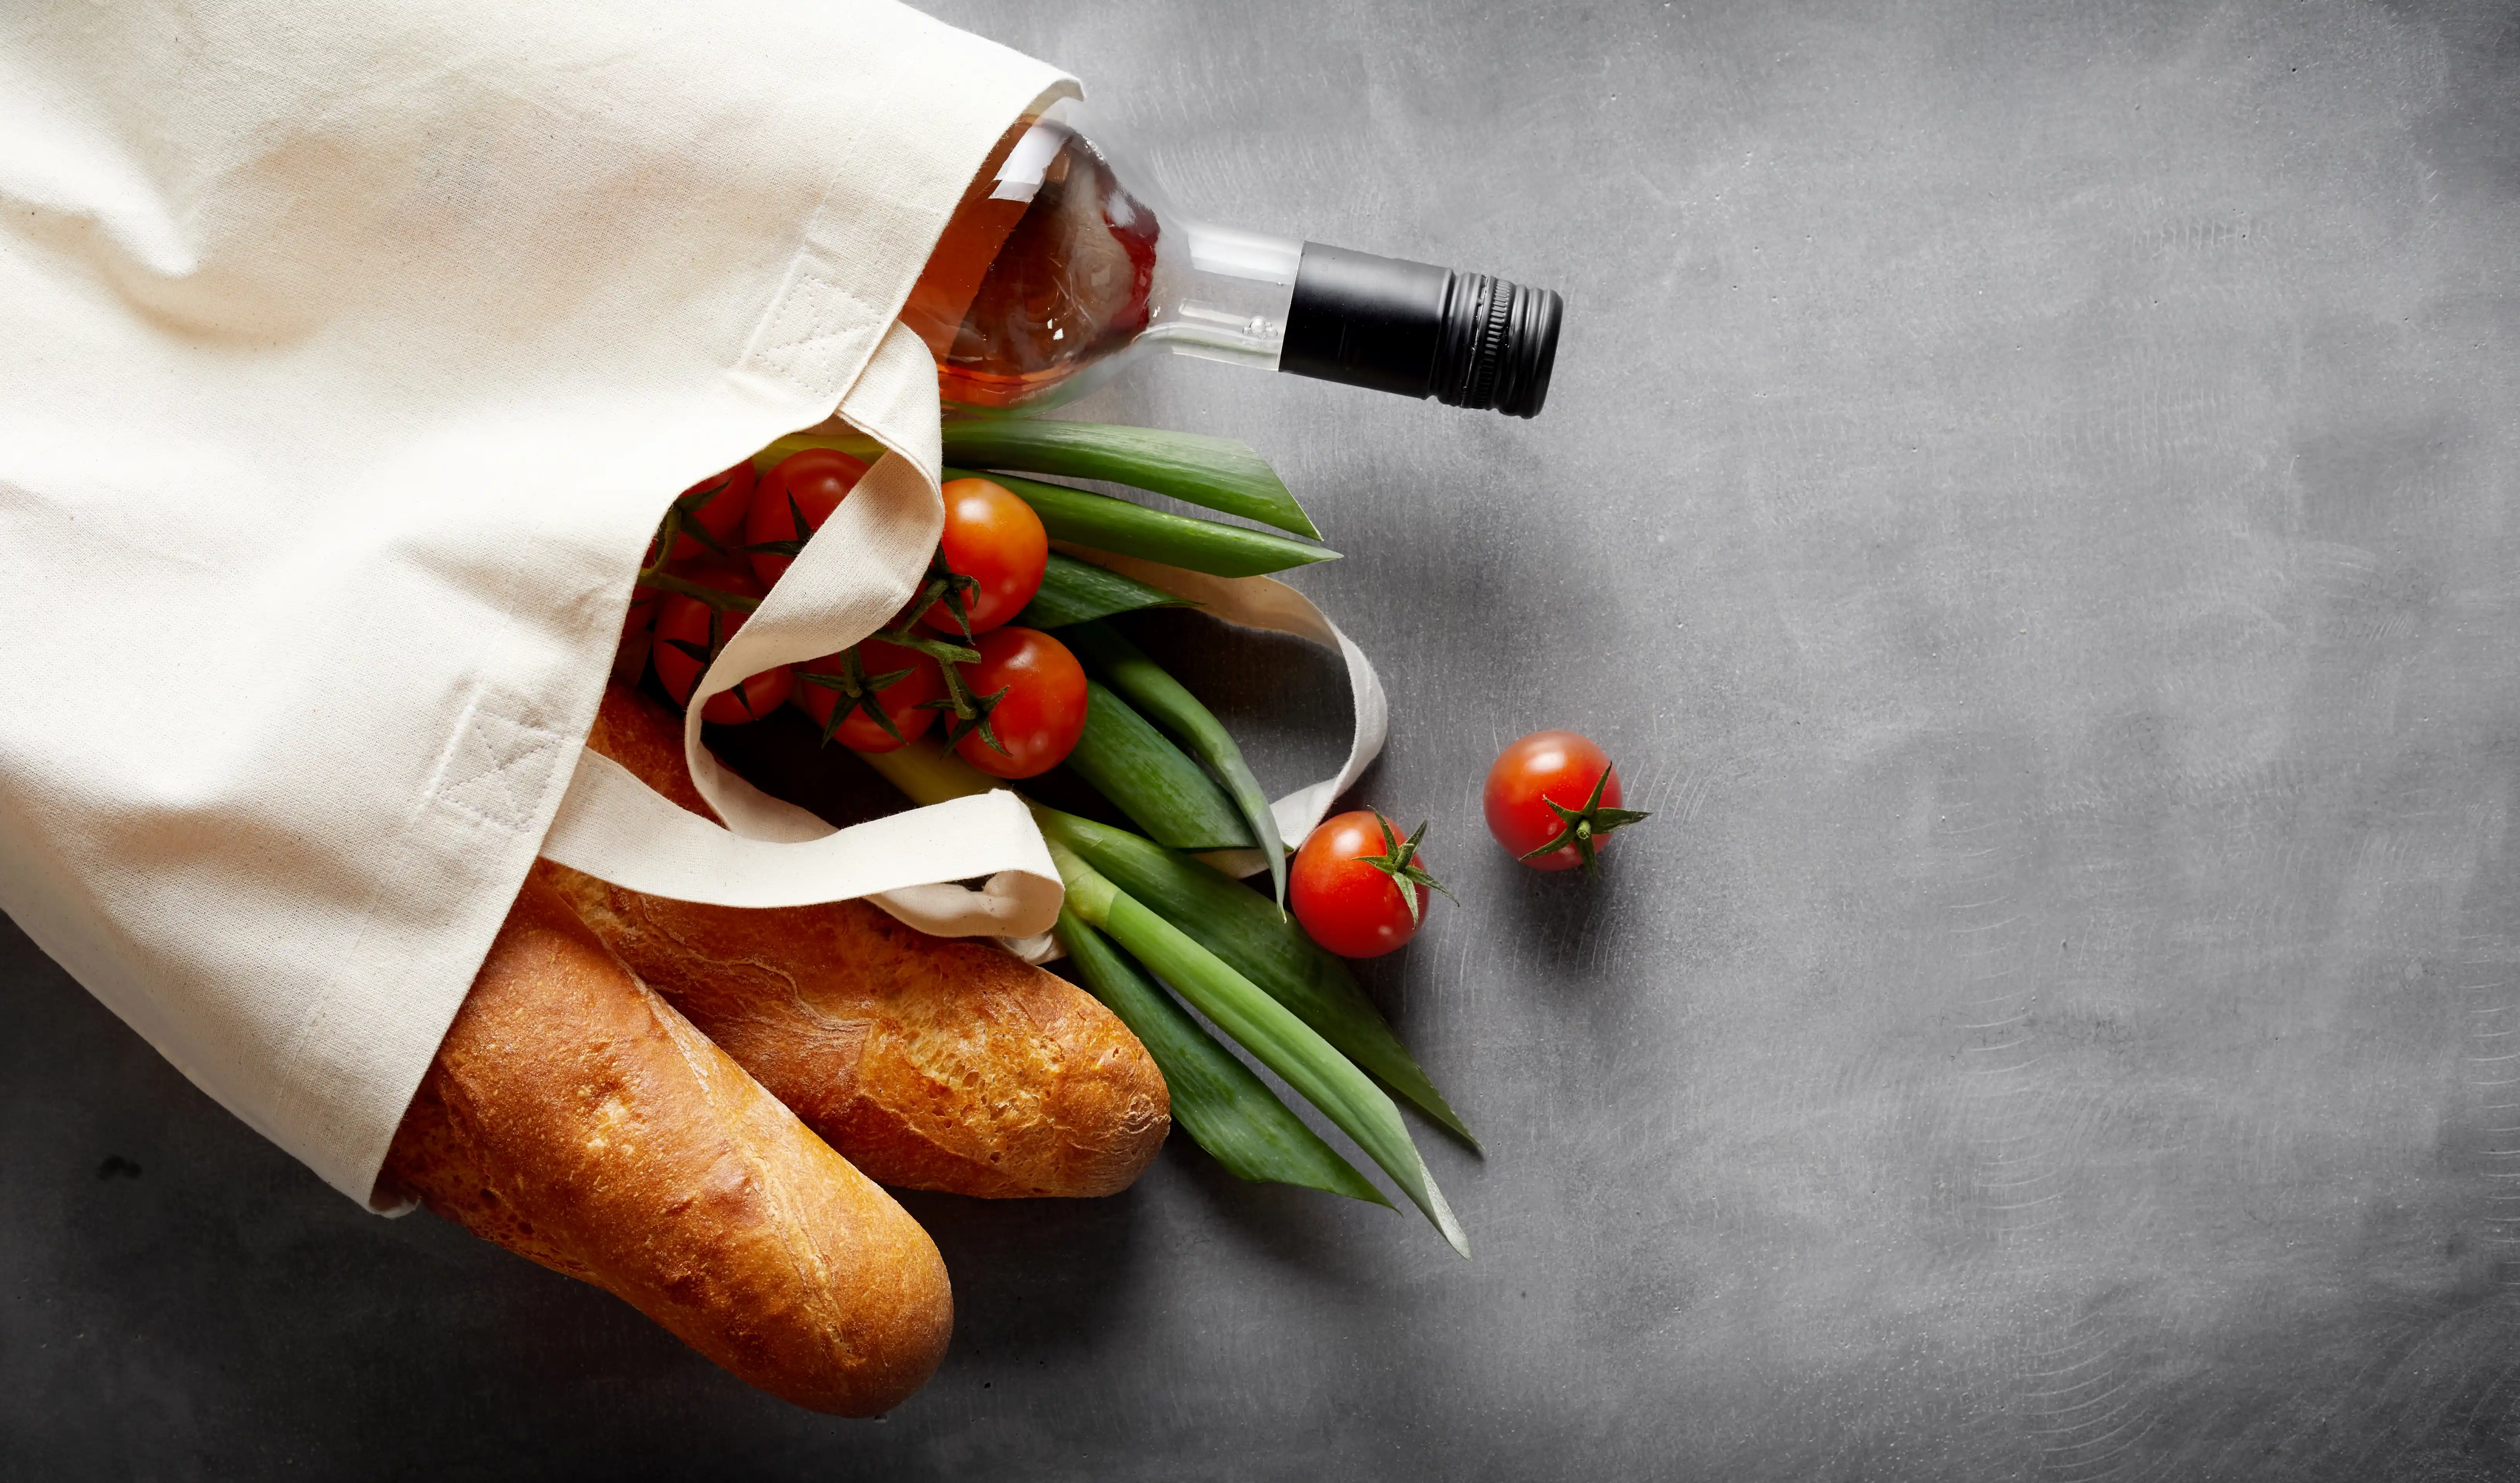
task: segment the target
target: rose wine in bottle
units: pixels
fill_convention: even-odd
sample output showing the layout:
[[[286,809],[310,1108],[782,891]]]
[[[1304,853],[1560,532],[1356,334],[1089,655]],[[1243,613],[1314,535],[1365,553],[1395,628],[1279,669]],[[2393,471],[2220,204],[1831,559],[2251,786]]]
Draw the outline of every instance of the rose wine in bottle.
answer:
[[[1491,277],[1197,222],[1175,210],[1143,173],[1125,167],[1084,134],[1072,106],[1062,103],[1014,128],[963,199],[901,316],[937,357],[942,397],[952,410],[979,413],[1033,412],[1079,396],[1130,362],[1159,349],[1531,418],[1546,400],[1562,310],[1560,295]]]

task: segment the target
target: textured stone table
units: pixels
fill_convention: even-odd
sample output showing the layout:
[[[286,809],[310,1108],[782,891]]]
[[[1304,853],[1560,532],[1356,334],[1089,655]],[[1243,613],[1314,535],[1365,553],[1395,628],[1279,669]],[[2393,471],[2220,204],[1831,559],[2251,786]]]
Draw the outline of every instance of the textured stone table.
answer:
[[[2520,763],[2520,17],[2506,6],[2324,4],[1359,6],[951,2],[947,16],[1087,74],[1111,132],[1140,142],[1185,202],[1226,219],[1560,286],[1571,307],[1551,408],[1531,425],[1192,363],[1120,382],[1085,411],[1245,437],[1273,456],[1349,560],[1303,581],[1384,664],[1400,720],[1366,796],[1415,820],[1461,900],[1369,984],[1487,1141],[1487,1158],[1427,1141],[1478,1248],[1463,1266],[1414,1217],[1232,1182],[1179,1141],[1132,1192],[1101,1203],[1020,1205],[910,1196],[954,1269],[961,1327],[936,1381],[879,1425],[811,1418],[744,1391],[618,1304],[426,1219],[362,1215],[204,1100],[12,931],[0,937],[0,1475],[12,1477],[1549,1478],[2489,1478],[2520,1468],[2520,843],[2512,824]],[[1598,735],[1654,821],[1620,842],[1600,882],[1524,875],[1483,840],[1475,786],[1500,742],[1547,723]],[[1345,725],[1318,654],[1177,630],[1172,648],[1282,785],[1315,775]]]

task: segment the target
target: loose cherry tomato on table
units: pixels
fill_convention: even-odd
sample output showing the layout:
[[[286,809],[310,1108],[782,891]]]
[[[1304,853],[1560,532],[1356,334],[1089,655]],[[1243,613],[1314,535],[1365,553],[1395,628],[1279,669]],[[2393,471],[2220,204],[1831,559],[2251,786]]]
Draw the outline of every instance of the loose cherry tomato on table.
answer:
[[[1552,730],[1527,735],[1508,746],[1492,766],[1485,783],[1483,804],[1490,832],[1507,851],[1537,871],[1593,870],[1597,855],[1612,831],[1647,818],[1649,813],[1622,809],[1618,774],[1604,751],[1590,740],[1572,731]]]
[[[674,507],[681,512],[684,531],[675,542],[670,560],[683,562],[707,556],[740,557],[741,537],[756,486],[755,471],[748,459],[697,483],[677,497]],[[705,538],[690,533],[695,526]]]
[[[783,575],[807,539],[828,518],[870,467],[867,463],[833,449],[801,450],[770,469],[753,493],[743,528],[743,548],[754,575],[766,587]]]
[[[1431,889],[1444,889],[1417,859],[1425,825],[1403,840],[1388,819],[1372,810],[1362,810],[1335,815],[1315,829],[1296,853],[1288,876],[1288,906],[1308,935],[1328,951],[1345,958],[1370,958],[1388,953],[1406,944],[1418,929]]]
[[[923,621],[940,631],[959,636],[966,630],[953,608],[959,601],[970,635],[983,634],[1011,620],[1030,602],[1042,582],[1048,556],[1048,535],[1037,514],[1005,486],[984,478],[960,478],[942,485],[946,518],[940,543],[942,562],[958,579],[946,598],[927,609]]]
[[[656,620],[653,661],[659,680],[677,703],[687,703],[708,664],[749,615],[743,610],[719,610],[695,598],[675,592],[661,599]],[[750,676],[710,698],[701,709],[704,721],[735,725],[763,718],[788,697],[793,683],[790,668],[783,665]],[[714,571],[696,575],[691,579],[715,589],[757,600],[764,594],[757,584],[734,572]]]
[[[861,752],[888,752],[924,734],[939,712],[928,704],[945,696],[945,685],[937,661],[916,651],[870,638],[851,650],[796,665],[791,702],[810,715],[823,730],[824,739]]]
[[[990,776],[1012,780],[1036,777],[1064,760],[1081,737],[1087,713],[1087,683],[1082,667],[1065,647],[1048,634],[1024,627],[1000,627],[974,640],[980,660],[956,666],[980,714],[968,721],[952,718],[947,740],[967,762]]]

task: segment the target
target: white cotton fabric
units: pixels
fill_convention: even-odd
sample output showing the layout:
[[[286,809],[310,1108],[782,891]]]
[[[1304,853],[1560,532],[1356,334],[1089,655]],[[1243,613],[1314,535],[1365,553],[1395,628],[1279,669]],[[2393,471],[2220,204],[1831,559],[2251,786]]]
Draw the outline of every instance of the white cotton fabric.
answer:
[[[880,0],[606,0],[586,3],[22,0],[0,8],[0,558],[12,603],[0,643],[13,699],[0,713],[0,909],[210,1095],[352,1197],[366,1199],[397,1121],[572,783],[645,540],[673,493],[775,437],[846,408],[887,443],[865,514],[889,522],[892,544],[852,555],[812,542],[797,565],[822,572],[770,602],[741,637],[755,654],[851,628],[907,575],[901,554],[934,500],[934,385],[889,327],[959,194],[1010,122],[1071,85],[1051,68]],[[1039,915],[1041,867],[1000,839],[974,852],[1009,873],[992,898],[910,890],[895,908],[982,925]],[[565,840],[637,860],[656,814],[649,801],[571,803]],[[780,846],[729,779],[702,783],[754,845],[718,834],[704,846],[749,860]]]

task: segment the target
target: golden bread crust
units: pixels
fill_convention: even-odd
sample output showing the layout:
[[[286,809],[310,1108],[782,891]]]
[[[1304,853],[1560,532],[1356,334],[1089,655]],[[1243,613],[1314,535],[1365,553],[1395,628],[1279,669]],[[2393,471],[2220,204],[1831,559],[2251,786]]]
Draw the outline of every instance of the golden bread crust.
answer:
[[[727,908],[645,896],[547,863],[537,868],[611,950],[859,1169],[881,1184],[991,1197],[1102,1195],[1128,1187],[1157,1152],[1170,1126],[1168,1094],[1159,1072],[1132,1033],[1092,995],[987,943],[929,937],[861,900],[773,911]],[[644,696],[611,686],[588,743],[694,813],[708,814],[682,762],[680,722]]]
[[[813,1135],[739,1065],[623,967],[546,882],[533,879],[520,894],[394,1139],[382,1181],[493,1242],[615,1293],[739,1377],[804,1408],[844,1416],[880,1415],[916,1390],[941,1361],[953,1323],[948,1276],[933,1242],[889,1196]]]

